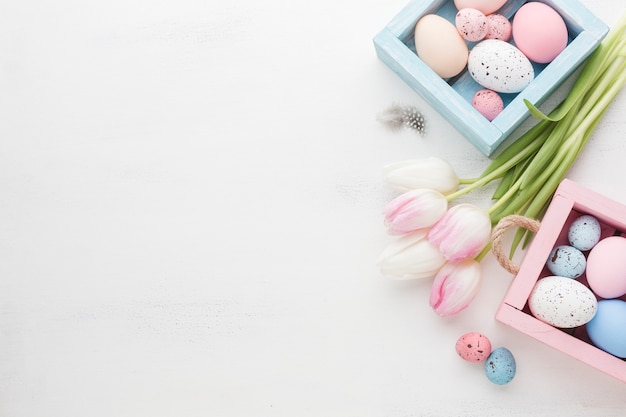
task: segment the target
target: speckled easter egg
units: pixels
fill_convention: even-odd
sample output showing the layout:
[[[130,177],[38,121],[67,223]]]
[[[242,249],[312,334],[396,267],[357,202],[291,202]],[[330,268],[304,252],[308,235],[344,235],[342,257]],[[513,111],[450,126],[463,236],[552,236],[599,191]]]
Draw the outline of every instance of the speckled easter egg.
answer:
[[[574,279],[580,277],[585,271],[587,262],[584,254],[578,249],[572,246],[566,245],[561,245],[556,247],[552,250],[548,259],[546,265],[550,272],[555,275]]]
[[[498,14],[492,14],[487,16],[488,26],[489,27],[486,36],[485,34],[485,39],[496,39],[504,41],[509,41],[512,31],[511,23],[505,16]]]
[[[472,106],[487,119],[491,121],[497,117],[504,109],[504,104],[500,95],[493,90],[485,89],[481,89],[474,94],[472,101]]]
[[[475,45],[470,52],[468,59],[468,71],[473,79],[480,85],[485,88],[501,93],[516,93],[521,91],[531,83],[534,78],[534,70],[529,60],[525,57],[523,53],[510,43],[495,39],[486,39]]]
[[[598,220],[594,216],[588,215],[582,215],[572,222],[568,230],[568,238],[570,245],[582,251],[586,251],[591,249],[599,242],[601,235],[601,226]]]
[[[528,301],[528,305],[531,312],[536,318],[557,328],[574,328],[585,324],[593,318],[597,310],[597,299],[588,287],[573,279],[559,276],[548,276],[538,280],[530,294]]]
[[[485,37],[489,29],[487,16],[477,9],[465,8],[458,11],[455,17],[455,25],[461,36],[466,40],[473,42],[481,40]]]
[[[499,385],[503,385],[512,381],[516,374],[516,362],[514,357],[508,349],[503,347],[500,347],[493,350],[484,363],[484,367],[487,378],[493,383]]]
[[[588,254],[586,275],[588,283],[594,293],[603,298],[618,298],[626,294],[626,238],[619,236],[610,236],[599,241]]]
[[[455,347],[457,354],[463,359],[470,362],[484,362],[490,354],[492,349],[490,340],[484,335],[478,332],[470,332],[461,336],[457,341]]]

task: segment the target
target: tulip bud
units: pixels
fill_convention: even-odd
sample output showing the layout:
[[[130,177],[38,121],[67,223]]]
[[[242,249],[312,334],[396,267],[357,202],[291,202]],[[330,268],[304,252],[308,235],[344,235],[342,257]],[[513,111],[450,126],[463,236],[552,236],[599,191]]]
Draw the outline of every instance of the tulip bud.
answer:
[[[428,188],[436,190],[444,194],[450,193],[456,190],[459,184],[459,179],[451,165],[443,159],[432,157],[427,158],[407,160],[389,164],[384,167],[384,173],[385,181],[393,188],[402,192],[420,188]]]
[[[453,263],[446,263],[438,272],[432,286],[429,303],[436,313],[442,317],[455,315],[465,309],[475,297],[480,289],[481,279],[481,273],[480,264],[476,261],[472,259],[466,259],[459,262]]]
[[[491,239],[491,220],[487,212],[476,206],[469,204],[460,204],[452,207],[429,231],[427,239],[437,247],[446,259],[450,262],[455,262],[467,258],[473,258],[478,255]]]
[[[394,199],[386,205],[383,211],[385,223],[390,234],[396,235],[409,233],[416,230],[429,227],[436,223],[446,212],[448,204],[445,196],[436,190],[428,189],[416,189],[402,194]]]
[[[378,263],[382,274],[389,278],[406,280],[407,279],[418,279],[433,278],[446,261],[437,248],[426,239],[426,231],[422,230],[401,236],[391,243],[381,255]]]

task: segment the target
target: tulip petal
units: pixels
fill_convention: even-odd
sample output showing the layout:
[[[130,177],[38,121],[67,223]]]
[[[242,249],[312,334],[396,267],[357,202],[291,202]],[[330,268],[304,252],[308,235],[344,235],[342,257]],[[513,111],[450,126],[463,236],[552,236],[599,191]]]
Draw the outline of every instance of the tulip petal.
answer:
[[[427,189],[417,189],[404,193],[390,201],[383,209],[384,221],[389,233],[396,235],[409,233],[416,230],[429,227],[436,223],[446,212],[448,203],[444,195],[435,190]]]
[[[455,262],[460,260],[477,256],[488,243],[491,237],[491,221],[487,212],[471,204],[460,204],[453,207],[430,229],[427,237],[429,241],[436,245],[447,260],[451,262]]]
[[[465,309],[473,300],[477,294],[481,283],[481,275],[480,264],[472,259],[468,259],[454,263],[447,262],[438,272],[432,286],[429,302],[430,305],[437,314],[443,317],[451,316],[457,314]]]
[[[446,161],[442,159],[434,157],[419,159],[413,159],[401,161],[386,165],[383,170],[385,181],[393,188],[404,192],[415,189],[424,188],[428,188],[436,190],[444,194],[447,194],[457,189],[459,184],[459,179],[451,165]]]
[[[381,255],[378,262],[378,265],[383,276],[392,279],[404,280],[413,279],[424,279],[433,278],[446,261],[437,248],[426,239],[426,231],[422,230],[401,236],[392,242]]]

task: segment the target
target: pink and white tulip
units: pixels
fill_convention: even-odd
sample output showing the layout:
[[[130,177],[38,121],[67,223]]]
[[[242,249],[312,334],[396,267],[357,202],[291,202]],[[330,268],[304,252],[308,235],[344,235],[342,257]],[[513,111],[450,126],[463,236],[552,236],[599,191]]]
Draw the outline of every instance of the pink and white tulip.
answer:
[[[481,283],[481,271],[480,264],[476,261],[472,259],[466,259],[459,262],[451,263],[446,263],[438,272],[433,283],[429,301],[430,305],[437,314],[443,317],[455,315],[464,310],[473,300],[479,291]]]
[[[445,196],[436,190],[428,189],[416,189],[404,193],[397,197],[387,204],[383,210],[385,224],[390,234],[396,235],[409,233],[416,230],[430,227],[443,217],[447,210],[448,204]]]
[[[434,157],[406,160],[389,164],[384,167],[384,177],[386,182],[393,188],[399,191],[404,192],[415,189],[424,188],[428,188],[436,190],[444,194],[450,193],[456,190],[459,185],[459,178],[450,164],[446,161],[442,159]]]
[[[390,244],[380,256],[378,264],[382,275],[389,278],[402,280],[415,279],[422,279],[433,278],[446,261],[437,248],[426,239],[426,229],[415,232],[398,237],[395,241]]]
[[[459,204],[451,208],[447,212],[428,232],[427,239],[437,247],[445,258],[450,262],[455,262],[463,259],[476,257],[490,241],[491,233],[491,220],[489,214],[484,210],[476,206],[469,204]]]

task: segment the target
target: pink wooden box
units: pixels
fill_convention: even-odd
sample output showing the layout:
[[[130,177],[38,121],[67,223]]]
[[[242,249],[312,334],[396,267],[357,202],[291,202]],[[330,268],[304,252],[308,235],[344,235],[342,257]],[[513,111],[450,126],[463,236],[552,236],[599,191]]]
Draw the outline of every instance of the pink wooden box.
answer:
[[[601,238],[626,232],[626,206],[609,199],[570,180],[565,179],[558,188],[542,220],[539,230],[533,238],[520,265],[519,270],[496,314],[497,320],[604,372],[626,383],[626,361],[603,351],[592,344],[587,335],[584,326],[573,329],[564,330],[553,327],[537,319],[530,313],[527,302],[531,292],[538,279],[552,274],[547,269],[545,265],[551,251],[557,245],[568,244],[567,231],[572,221],[584,213],[595,216],[602,225]],[[576,279],[582,283],[587,284],[585,275]]]

